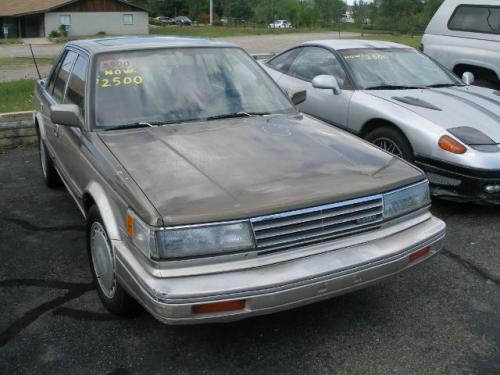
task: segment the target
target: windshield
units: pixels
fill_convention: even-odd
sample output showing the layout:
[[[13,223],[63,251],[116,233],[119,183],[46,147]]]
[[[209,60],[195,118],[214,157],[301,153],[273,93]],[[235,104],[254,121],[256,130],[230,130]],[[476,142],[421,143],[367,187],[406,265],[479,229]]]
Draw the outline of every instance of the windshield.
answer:
[[[97,59],[95,87],[95,127],[100,128],[110,128],[141,123],[155,124],[202,120],[233,115],[264,114],[293,112],[294,109],[285,95],[263,71],[251,57],[238,48],[172,48],[168,49],[135,51],[99,55]]]
[[[352,71],[355,80],[361,88],[366,89],[374,88],[407,87],[450,86],[463,84],[453,74],[445,70],[426,56],[413,49],[393,48],[386,49],[352,49],[339,51]]]

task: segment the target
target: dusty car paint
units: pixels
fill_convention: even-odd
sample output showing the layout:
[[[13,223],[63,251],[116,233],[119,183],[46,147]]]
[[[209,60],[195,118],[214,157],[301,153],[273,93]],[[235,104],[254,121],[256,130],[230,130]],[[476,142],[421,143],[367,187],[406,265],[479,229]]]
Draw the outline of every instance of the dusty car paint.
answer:
[[[159,320],[174,324],[234,320],[278,311],[314,302],[369,285],[410,267],[434,255],[441,249],[446,227],[442,221],[433,217],[427,204],[395,217],[384,219],[384,197],[418,186],[428,186],[421,171],[353,136],[299,113],[245,117],[123,130],[93,130],[92,117],[87,115],[81,127],[62,126],[51,122],[50,108],[56,101],[48,89],[47,81],[39,81],[35,90],[38,107],[34,116],[41,141],[55,169],[89,223],[89,237],[94,227],[96,209],[100,214],[112,253],[101,263],[113,268],[116,284],[138,301]],[[329,232],[323,221],[331,210],[335,213],[333,225],[341,225],[347,217],[354,232],[342,236],[342,232],[329,240],[311,241],[270,252],[259,252],[257,247],[234,253],[201,256],[173,261],[148,256],[132,242],[129,218],[132,211],[151,231],[164,232],[177,228],[190,229],[238,219],[250,223],[255,238],[255,225],[270,216],[275,220],[264,225],[275,226],[287,220],[310,220],[309,215],[322,215],[319,223],[314,219],[314,230]],[[224,43],[184,38],[112,38],[101,40],[72,42],[64,48],[86,56],[93,62],[97,53],[154,48],[181,48],[190,47],[237,48]],[[208,303],[222,303],[233,299],[244,302],[242,310],[197,313],[197,308]],[[87,114],[92,112],[89,90],[95,69],[90,65],[84,105]],[[309,233],[311,229],[298,226],[297,232]],[[359,215],[362,205],[369,206]]]

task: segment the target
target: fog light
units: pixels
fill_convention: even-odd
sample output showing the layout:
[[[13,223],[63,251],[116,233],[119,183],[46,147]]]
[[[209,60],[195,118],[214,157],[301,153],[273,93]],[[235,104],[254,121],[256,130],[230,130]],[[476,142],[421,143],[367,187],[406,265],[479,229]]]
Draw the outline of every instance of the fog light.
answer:
[[[412,262],[423,256],[427,255],[430,251],[430,247],[426,247],[416,251],[409,255],[409,261]]]
[[[232,301],[228,301],[212,303],[203,304],[192,306],[192,312],[195,314],[208,313],[212,313],[228,311],[241,310],[245,308],[245,300],[234,300]]]
[[[491,194],[498,193],[500,192],[500,185],[486,185],[484,189],[487,193]]]

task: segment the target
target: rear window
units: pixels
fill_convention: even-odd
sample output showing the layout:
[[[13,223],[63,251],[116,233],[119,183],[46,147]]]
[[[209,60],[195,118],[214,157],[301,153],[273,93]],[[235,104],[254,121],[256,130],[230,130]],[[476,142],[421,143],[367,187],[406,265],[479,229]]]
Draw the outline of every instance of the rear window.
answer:
[[[466,5],[462,5],[457,7],[448,24],[448,28],[452,30],[494,34],[500,34],[500,6],[486,6]]]

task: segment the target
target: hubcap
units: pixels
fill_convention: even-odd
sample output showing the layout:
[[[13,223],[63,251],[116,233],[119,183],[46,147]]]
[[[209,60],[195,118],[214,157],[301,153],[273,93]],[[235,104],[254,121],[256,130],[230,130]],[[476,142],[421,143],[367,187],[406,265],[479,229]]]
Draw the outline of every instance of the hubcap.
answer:
[[[373,140],[373,144],[380,148],[401,158],[404,158],[403,152],[400,148],[392,139],[384,137],[380,137]]]
[[[116,289],[116,284],[114,264],[112,252],[105,229],[103,227],[99,222],[94,222],[91,227],[90,234],[90,247],[93,266],[100,289],[104,293],[106,297],[111,298],[113,297]]]
[[[46,157],[45,148],[43,144],[42,138],[40,137],[39,141],[39,145],[40,159],[43,176],[46,177],[47,175],[47,161]]]

